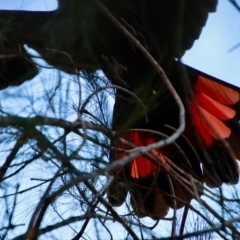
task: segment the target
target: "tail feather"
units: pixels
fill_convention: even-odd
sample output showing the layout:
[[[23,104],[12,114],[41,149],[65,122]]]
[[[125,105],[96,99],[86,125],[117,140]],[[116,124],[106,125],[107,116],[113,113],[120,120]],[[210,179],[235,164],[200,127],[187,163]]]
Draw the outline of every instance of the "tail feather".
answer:
[[[190,101],[190,110],[193,116],[193,120],[199,134],[202,139],[204,145],[207,149],[211,147],[213,144],[215,139],[224,139],[229,137],[231,133],[231,129],[218,118],[213,115],[203,108],[202,108],[198,105],[196,106],[194,102]]]
[[[158,219],[163,217],[168,213],[169,207],[164,198],[157,184],[152,184],[157,180],[150,176],[146,176],[148,177],[133,180],[131,181],[135,183],[134,184],[130,190],[131,198],[131,205],[136,215],[140,217],[144,217],[148,216],[152,218],[153,219]]]
[[[141,156],[135,159],[126,167],[122,168],[121,176],[125,176],[122,180],[128,187],[127,191],[131,194],[131,204],[134,211],[137,216],[142,217],[148,216],[154,219],[158,219],[163,217],[167,214],[169,207],[178,209],[190,202],[193,197],[191,184],[190,183],[188,177],[181,173],[182,170],[194,176],[198,176],[198,180],[200,179],[199,175],[200,163],[195,161],[195,165],[191,164],[187,157],[177,144],[173,144],[169,146],[149,152],[150,156],[156,159],[156,162],[149,160],[147,156]],[[132,143],[137,147],[142,146],[146,146],[163,139],[151,133],[134,131],[130,131],[127,135],[122,136],[122,138]],[[124,191],[119,195],[116,191],[116,187],[109,188],[108,197],[113,206],[119,206],[123,201],[122,195]],[[118,152],[116,157],[120,158],[126,156],[127,152]],[[126,147],[119,144],[118,147],[126,151]],[[200,190],[196,187],[200,196],[202,192],[202,189]],[[181,180],[177,180],[180,178],[184,179],[188,184]],[[118,200],[112,201],[113,197]]]
[[[227,151],[223,151],[221,146],[217,146],[219,147],[215,147],[214,151],[208,151],[209,162],[205,161],[204,162],[203,167],[204,181],[208,186],[213,188],[216,187],[220,187],[223,183],[234,184],[238,183],[239,178],[239,174],[238,167],[236,160],[234,159],[230,156],[229,155]]]
[[[215,79],[209,76],[204,76],[199,72],[195,70],[195,75],[197,75],[197,80],[193,85],[194,99],[189,102],[189,109],[196,129],[205,149],[208,153],[208,159],[202,158],[204,165],[203,169],[205,182],[208,186],[215,187],[221,186],[224,183],[229,183],[234,184],[238,182],[239,174],[238,164],[237,164],[236,159],[240,159],[240,153],[238,145],[240,141],[239,114],[240,89],[231,85]],[[185,134],[199,151],[201,150],[197,143],[196,138],[189,130],[190,121],[188,121]],[[216,179],[216,172],[218,176]]]

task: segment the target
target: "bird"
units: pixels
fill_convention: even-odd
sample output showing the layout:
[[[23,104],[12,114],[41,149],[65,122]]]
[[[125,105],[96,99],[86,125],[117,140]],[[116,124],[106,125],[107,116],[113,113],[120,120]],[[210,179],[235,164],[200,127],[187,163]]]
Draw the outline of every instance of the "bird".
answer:
[[[137,0],[100,0],[58,0],[58,9],[49,12],[0,10],[0,24],[1,28],[0,43],[0,89],[22,84],[38,75],[38,65],[25,47],[25,45],[33,49],[50,65],[69,74],[76,74],[80,71],[92,72],[101,69],[112,84],[124,87],[128,92],[117,89],[113,114],[112,130],[116,133],[110,143],[117,148],[109,154],[110,163],[121,160],[131,148],[145,146],[166,139],[175,132],[179,125],[179,109],[173,96],[158,74],[153,65],[124,32],[130,33],[156,61],[162,67],[182,101],[186,111],[185,121],[186,127],[182,135],[173,143],[136,158],[129,163],[110,172],[115,177],[107,192],[109,203],[113,206],[122,206],[129,192],[133,211],[137,216],[159,219],[165,216],[170,208],[180,208],[189,204],[191,200],[202,194],[204,183],[211,187],[220,187],[223,183],[234,184],[238,183],[239,173],[236,159],[240,159],[240,155],[238,147],[239,137],[239,97],[240,89],[183,64],[179,60],[200,36],[210,12],[216,12],[217,0]],[[130,145],[124,145],[121,140],[127,141]]]

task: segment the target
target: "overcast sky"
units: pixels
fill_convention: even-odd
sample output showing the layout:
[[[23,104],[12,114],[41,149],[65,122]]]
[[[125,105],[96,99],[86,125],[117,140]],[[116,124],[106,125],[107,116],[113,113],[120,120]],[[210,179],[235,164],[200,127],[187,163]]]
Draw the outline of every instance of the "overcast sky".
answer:
[[[235,85],[240,86],[240,47],[231,52],[228,51],[240,41],[240,13],[230,4],[228,0],[219,0],[218,8],[216,13],[210,14],[209,20],[200,37],[200,40],[196,41],[194,46],[184,57],[183,61],[189,65],[216,77],[234,84]],[[42,11],[57,9],[57,1],[55,0],[0,0],[0,9],[44,10]]]

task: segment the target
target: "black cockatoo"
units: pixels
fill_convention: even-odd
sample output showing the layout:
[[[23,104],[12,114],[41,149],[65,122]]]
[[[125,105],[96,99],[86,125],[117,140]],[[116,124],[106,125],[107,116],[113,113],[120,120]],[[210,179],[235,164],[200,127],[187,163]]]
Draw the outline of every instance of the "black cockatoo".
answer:
[[[195,40],[198,39],[207,19],[209,12],[215,12],[217,5],[217,0],[100,0],[58,0],[59,6],[57,10],[50,12],[0,11],[0,49],[2,57],[0,59],[0,88],[5,88],[10,85],[17,85],[37,75],[37,67],[25,49],[24,44],[34,49],[51,65],[61,70],[75,74],[78,70],[94,71],[101,68],[111,82],[117,85],[121,85],[135,94],[134,96],[116,89],[116,99],[113,116],[113,130],[118,132],[112,140],[112,144],[118,148],[110,153],[110,162],[125,156],[128,147],[120,142],[120,138],[127,140],[134,146],[145,146],[170,136],[179,126],[179,109],[173,97],[157,73],[154,67],[113,22],[103,10],[102,5],[141,43],[163,68],[183,102],[186,110],[186,128],[183,135],[172,144],[151,152],[147,155],[140,156],[124,166],[113,171],[115,179],[109,189],[108,196],[109,202],[116,207],[123,203],[128,192],[131,194],[131,203],[134,211],[139,217],[149,216],[154,219],[158,219],[166,215],[169,207],[182,207],[197,195],[201,195],[203,182],[212,187],[217,187],[225,183],[234,184],[238,182],[238,167],[235,159],[240,158],[238,146],[240,134],[239,123],[239,89],[182,64],[175,59],[182,57],[185,51],[191,48]],[[142,104],[136,101],[136,96],[141,100]],[[158,159],[155,164],[150,158]]]

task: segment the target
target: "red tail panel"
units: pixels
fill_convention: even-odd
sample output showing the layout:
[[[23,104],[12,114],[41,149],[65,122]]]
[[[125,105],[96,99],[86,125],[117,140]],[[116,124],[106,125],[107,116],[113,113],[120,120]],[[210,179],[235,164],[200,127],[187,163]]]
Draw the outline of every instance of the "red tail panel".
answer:
[[[205,77],[199,76],[197,82],[193,87],[194,91],[194,99],[190,103],[190,111],[192,114],[193,120],[201,139],[202,139],[204,146],[208,149],[213,144],[214,140],[222,139],[226,139],[230,137],[232,130],[225,121],[233,120],[236,115],[236,111],[230,107],[234,105],[239,101],[239,93],[233,89]]]
[[[150,174],[155,174],[156,172],[161,170],[161,166],[157,166],[145,157],[144,156],[140,156],[132,161],[130,165],[131,165],[131,177],[136,179],[145,177]],[[143,132],[132,131],[127,134],[129,135],[122,136],[123,139],[132,143],[137,147],[146,146],[155,143],[160,140],[152,134],[145,133]],[[161,163],[162,164],[167,164],[164,155],[166,155],[167,151],[166,149],[154,149],[156,150],[150,152],[150,156],[151,155],[156,158],[157,157]],[[123,157],[127,154],[123,152],[119,152],[118,157],[121,158]],[[125,149],[127,148],[123,146],[119,146],[120,148]]]

